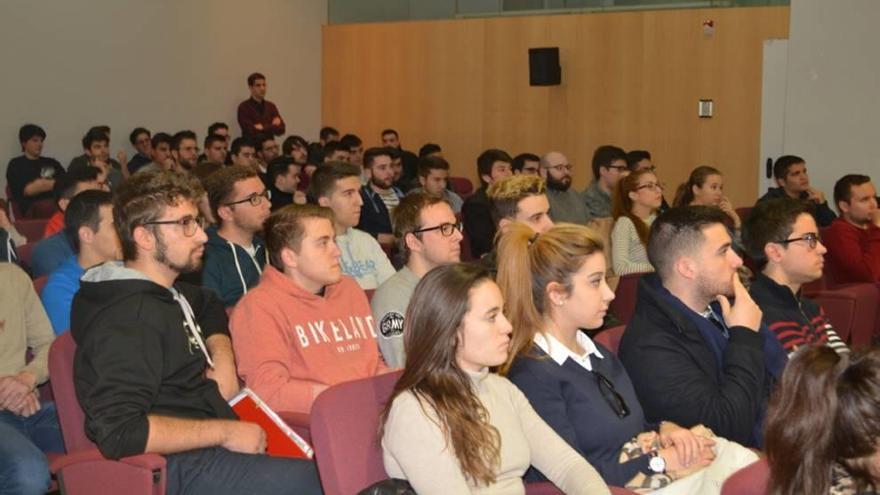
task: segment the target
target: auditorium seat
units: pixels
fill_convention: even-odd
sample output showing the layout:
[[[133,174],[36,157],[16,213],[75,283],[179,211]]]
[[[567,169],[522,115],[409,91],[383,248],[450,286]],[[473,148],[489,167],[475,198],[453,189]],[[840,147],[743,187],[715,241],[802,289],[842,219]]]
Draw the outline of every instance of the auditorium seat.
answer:
[[[625,324],[629,322],[633,315],[635,310],[638,284],[639,279],[646,273],[634,273],[625,275],[619,277],[618,285],[615,291],[615,299],[610,303],[609,310],[620,322]]]
[[[735,210],[741,221],[742,222],[744,223],[751,213],[753,209],[752,205],[747,207],[741,207],[735,208]]]
[[[21,246],[17,246],[15,249],[18,255],[20,260],[25,266],[30,267],[31,265],[33,250],[37,243],[30,242]]]
[[[14,222],[14,226],[17,231],[26,238],[28,243],[35,243],[42,239],[46,224],[48,223],[48,219],[20,219],[15,221]]]
[[[145,454],[123,458],[117,461],[104,458],[93,443],[86,436],[84,430],[85,417],[76,397],[73,375],[73,363],[76,345],[69,331],[56,338],[50,348],[49,361],[50,382],[55,400],[61,430],[67,453],[51,461],[50,470],[56,477],[65,494],[116,493],[160,495],[165,493],[166,481],[165,458],[154,454]]]
[[[470,179],[463,177],[449,177],[448,180],[451,187],[453,191],[457,193],[462,199],[465,199],[473,194],[474,186]]]
[[[599,331],[593,338],[594,341],[601,344],[615,354],[617,354],[622,336],[626,327],[625,325],[620,325],[618,326]]]
[[[42,291],[44,288],[48,280],[48,275],[45,275],[33,280],[33,284],[36,292],[38,296],[41,296]]]
[[[862,283],[864,284],[851,284],[821,291],[810,297],[825,310],[826,314],[840,337],[850,345],[854,347],[866,347],[871,345],[873,336],[878,325],[878,299],[880,299],[880,292],[875,284]]]
[[[721,490],[721,495],[765,495],[767,492],[767,485],[769,481],[770,473],[766,459],[761,459],[733,473],[724,483]]]

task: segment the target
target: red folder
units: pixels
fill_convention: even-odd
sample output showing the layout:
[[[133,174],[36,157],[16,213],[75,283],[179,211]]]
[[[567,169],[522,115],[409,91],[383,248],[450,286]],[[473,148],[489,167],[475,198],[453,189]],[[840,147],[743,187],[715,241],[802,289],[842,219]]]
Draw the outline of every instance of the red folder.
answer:
[[[309,444],[291,428],[249,388],[243,388],[229,403],[232,408],[241,420],[259,424],[266,433],[267,441],[267,454],[273,456],[312,459],[314,454],[313,450]]]

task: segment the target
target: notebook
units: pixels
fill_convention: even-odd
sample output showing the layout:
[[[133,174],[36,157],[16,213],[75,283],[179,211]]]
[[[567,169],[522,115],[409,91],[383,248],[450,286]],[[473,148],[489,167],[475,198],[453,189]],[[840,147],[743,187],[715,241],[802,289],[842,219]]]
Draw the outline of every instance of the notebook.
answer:
[[[252,422],[260,425],[266,433],[267,441],[266,454],[273,456],[312,459],[314,454],[313,450],[309,444],[291,428],[249,388],[244,388],[228,402],[232,408],[242,421]]]

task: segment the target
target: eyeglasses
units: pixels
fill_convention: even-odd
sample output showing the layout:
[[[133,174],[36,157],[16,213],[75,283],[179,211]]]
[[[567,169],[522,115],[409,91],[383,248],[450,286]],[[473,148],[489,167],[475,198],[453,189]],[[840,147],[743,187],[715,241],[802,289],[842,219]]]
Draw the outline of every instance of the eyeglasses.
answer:
[[[610,165],[605,168],[612,169],[614,169],[619,171],[619,172],[623,171],[628,170],[628,167],[619,165],[615,166]]]
[[[236,201],[231,202],[223,203],[223,205],[228,206],[232,206],[243,203],[248,202],[253,206],[257,206],[261,204],[264,199],[269,201],[270,197],[270,194],[268,190],[264,190],[263,192],[253,194],[243,199]]]
[[[463,229],[463,226],[461,222],[455,223],[446,223],[433,227],[420,229],[412,231],[413,234],[417,234],[436,230],[440,230],[440,233],[445,237],[451,237],[456,230],[462,233]]]
[[[537,174],[539,170],[537,167],[523,167],[521,171],[523,172],[521,173],[526,173]]]
[[[565,171],[570,172],[573,170],[573,165],[569,164],[560,164],[558,165],[550,166],[546,167],[555,171],[558,173],[561,173]]]
[[[177,220],[169,220],[145,222],[141,225],[177,225],[181,226],[185,236],[190,237],[194,236],[198,229],[204,229],[206,223],[204,217],[194,217],[189,215]]]
[[[631,413],[624,399],[616,390],[612,382],[602,374],[592,369],[591,372],[597,379],[597,386],[605,401],[619,418],[625,418]]]
[[[809,249],[815,249],[820,241],[820,237],[818,233],[807,233],[802,236],[797,238],[781,240],[782,241],[776,241],[780,244],[788,244],[793,242],[802,241],[806,241]]]
[[[652,166],[643,167],[638,169],[640,171],[654,172],[656,171],[656,167],[652,165]]]
[[[643,184],[636,187],[636,190],[649,189],[656,191],[662,191],[664,190],[664,186],[660,183],[645,183],[647,184]]]

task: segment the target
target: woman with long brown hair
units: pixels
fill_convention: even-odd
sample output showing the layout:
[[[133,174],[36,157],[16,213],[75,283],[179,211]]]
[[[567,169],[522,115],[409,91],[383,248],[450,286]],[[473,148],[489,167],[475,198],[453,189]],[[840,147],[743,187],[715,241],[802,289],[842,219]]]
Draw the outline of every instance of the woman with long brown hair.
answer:
[[[835,495],[876,494],[880,485],[880,349],[875,348],[852,357],[843,356],[826,346],[815,346],[796,351],[783,373],[780,386],[770,404],[765,435],[765,448],[771,472],[769,490],[770,495]]]
[[[648,259],[646,249],[650,228],[662,203],[663,187],[654,172],[648,169],[642,169],[628,175],[619,181],[613,198],[612,213],[615,220],[611,235],[612,258],[614,271],[617,275],[653,271],[653,268]]]
[[[518,389],[506,379],[488,370],[508,361],[511,326],[502,311],[504,302],[499,289],[485,269],[476,265],[456,264],[433,268],[418,284],[408,306],[404,332],[406,365],[383,414],[380,434],[386,471],[391,477],[407,479],[418,494],[524,494],[522,477],[531,463],[567,494],[608,494],[609,490],[596,471],[541,420]]]
[[[698,205],[719,207],[730,219],[730,227],[737,231],[741,228],[741,220],[732,204],[723,191],[724,187],[723,176],[720,170],[709,166],[699,166],[692,171],[687,181],[679,185],[673,202],[673,206],[691,206]]]

